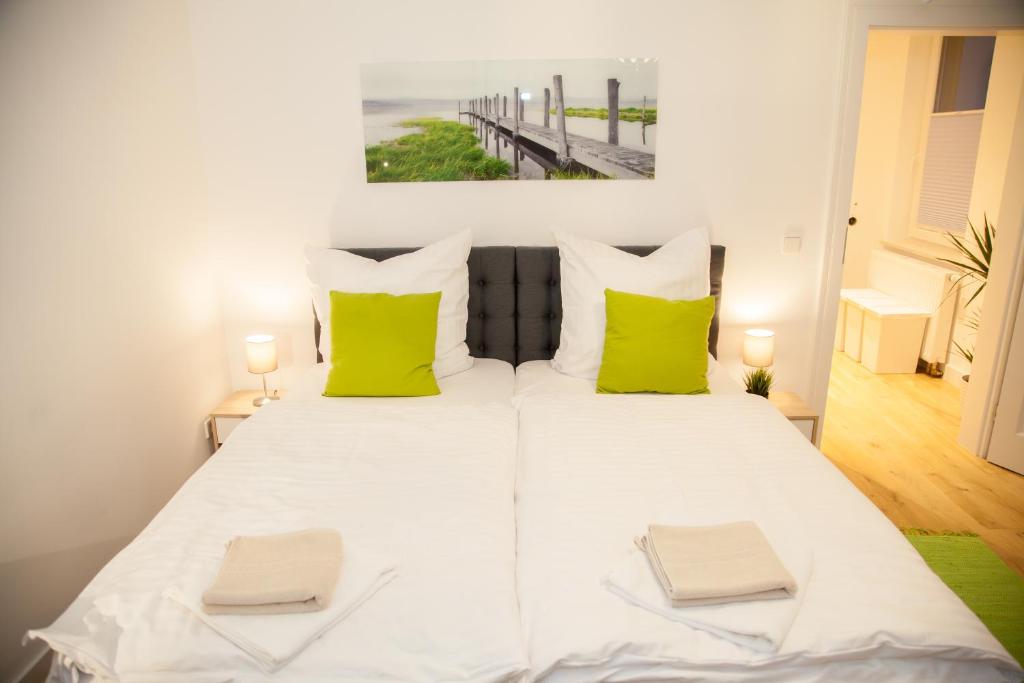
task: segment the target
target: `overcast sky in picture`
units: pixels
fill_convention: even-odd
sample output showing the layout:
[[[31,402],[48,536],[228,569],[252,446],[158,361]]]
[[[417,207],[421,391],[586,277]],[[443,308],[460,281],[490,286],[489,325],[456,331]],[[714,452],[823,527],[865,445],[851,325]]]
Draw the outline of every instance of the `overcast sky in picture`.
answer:
[[[593,98],[607,98],[607,79],[614,77],[620,81],[620,100],[654,99],[657,87],[657,60],[650,58],[629,58],[542,60],[464,61],[365,64],[361,67],[363,100],[424,99],[464,99],[497,93],[510,96],[514,87],[535,96],[543,97],[543,88],[551,87],[553,75],[562,74],[566,99]]]

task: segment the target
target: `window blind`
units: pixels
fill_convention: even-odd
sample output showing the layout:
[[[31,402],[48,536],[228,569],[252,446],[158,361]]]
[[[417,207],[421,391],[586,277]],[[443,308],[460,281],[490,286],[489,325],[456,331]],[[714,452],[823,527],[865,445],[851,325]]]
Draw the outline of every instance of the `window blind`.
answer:
[[[935,229],[962,232],[966,227],[981,130],[983,111],[952,115],[931,115],[920,192],[917,221],[920,225]]]

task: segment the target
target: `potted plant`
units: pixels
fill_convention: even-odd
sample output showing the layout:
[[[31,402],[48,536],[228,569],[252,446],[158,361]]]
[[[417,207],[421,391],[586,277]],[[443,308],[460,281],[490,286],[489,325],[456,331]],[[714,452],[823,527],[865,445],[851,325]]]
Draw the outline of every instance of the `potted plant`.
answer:
[[[747,372],[744,377],[747,393],[758,395],[767,398],[774,378],[772,372],[762,367],[760,367]]]
[[[961,255],[958,259],[938,259],[961,269],[961,274],[955,282],[951,291],[961,291],[967,284],[976,283],[977,288],[964,305],[965,310],[979,296],[986,286],[990,267],[996,229],[984,214],[984,228],[980,231],[968,220],[973,246],[967,237],[961,238],[951,233],[945,233],[953,247],[959,251]],[[980,310],[970,312],[962,322],[970,330],[969,335],[975,335],[980,325]],[[973,363],[974,355],[974,345],[953,341],[957,353],[967,360],[969,364]],[[962,375],[962,391],[966,389],[970,374]]]

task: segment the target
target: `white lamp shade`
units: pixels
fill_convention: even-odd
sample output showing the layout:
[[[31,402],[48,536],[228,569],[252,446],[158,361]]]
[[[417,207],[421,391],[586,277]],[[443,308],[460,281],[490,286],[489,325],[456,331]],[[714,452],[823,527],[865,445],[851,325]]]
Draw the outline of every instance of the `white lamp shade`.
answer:
[[[254,374],[262,374],[272,372],[278,368],[276,344],[275,338],[270,335],[253,335],[246,338],[246,355],[248,371]]]
[[[764,329],[750,329],[745,332],[743,351],[743,363],[750,367],[768,367],[773,364],[774,356],[774,340],[775,336],[773,331]]]

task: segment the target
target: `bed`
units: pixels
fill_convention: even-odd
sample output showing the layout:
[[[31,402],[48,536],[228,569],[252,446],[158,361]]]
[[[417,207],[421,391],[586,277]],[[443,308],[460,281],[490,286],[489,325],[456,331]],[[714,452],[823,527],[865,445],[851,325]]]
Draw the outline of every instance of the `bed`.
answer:
[[[869,681],[1020,681],[1021,669],[973,614],[935,575],[897,529],[766,400],[748,394],[711,359],[709,363],[709,395],[596,395],[594,381],[561,375],[548,362],[557,345],[557,330],[547,328],[548,338],[530,347],[531,360],[517,365],[515,402],[519,410],[519,462],[517,492],[518,593],[532,680],[553,682],[732,681],[838,682]],[[713,525],[740,519],[756,520],[804,587],[791,607],[769,613],[741,604],[712,607],[700,625],[676,623],[624,599],[615,584],[631,572],[651,573],[648,565],[629,565],[637,554],[632,540],[651,523]],[[521,255],[533,280],[530,302],[518,302],[537,319],[559,319],[557,255],[539,249]],[[713,252],[711,292],[720,298],[722,262]],[[713,320],[709,349],[715,353],[718,321]],[[776,643],[752,642],[750,634],[772,637]]]
[[[57,651],[50,680],[193,681],[322,681],[333,680],[418,681],[502,681],[518,679],[527,666],[521,643],[514,580],[514,484],[516,415],[511,405],[513,366],[501,360],[479,359],[471,370],[441,380],[442,396],[407,399],[327,399],[312,391],[323,371],[312,367],[302,389],[260,411],[233,431],[222,448],[191,478],[141,534],[102,570],[55,624],[34,634]],[[271,533],[310,527],[339,528],[348,554],[371,553],[395,565],[395,577],[277,673],[269,671],[165,596],[164,587],[205,575],[218,564],[226,541],[233,536]]]
[[[807,442],[805,437],[764,399],[736,392],[701,396],[607,396],[557,391],[566,385],[557,377],[544,389],[542,378],[534,375],[531,394],[519,399],[518,582],[524,633],[534,678],[552,682],[690,680],[753,681],[1019,681],[1019,670],[981,623],[925,565],[895,527]],[[796,542],[813,556],[802,600],[776,652],[760,652],[699,628],[670,621],[630,603],[610,591],[604,577],[627,562],[633,539],[651,523],[704,525],[745,519],[757,521],[777,548]],[[737,621],[745,618],[736,606],[728,605]]]
[[[325,368],[311,368],[289,395],[243,423],[133,542],[106,567],[52,627],[31,633],[58,650],[50,680],[198,681],[329,680],[428,681],[654,681],[658,680],[859,681],[1008,681],[1021,672],[984,627],[929,570],[893,527],[765,400],[748,395],[717,363],[718,316],[713,317],[709,338],[711,394],[702,396],[595,396],[593,383],[557,374],[549,365],[560,331],[558,250],[541,247],[478,247],[471,250],[468,339],[474,369],[440,380],[441,396],[410,399],[327,399],[318,395]],[[396,576],[285,667],[271,674],[163,596],[161,588],[215,564],[229,536],[317,525],[337,526],[346,540],[394,563]],[[777,651],[758,651],[692,626],[669,622],[622,600],[604,582],[629,549],[630,539],[652,518],[687,523],[720,515],[758,518],[774,541],[808,555],[808,588]],[[712,247],[710,292],[721,299],[724,248]],[[381,260],[409,250],[353,250]],[[634,254],[650,253],[653,247],[627,247]]]

